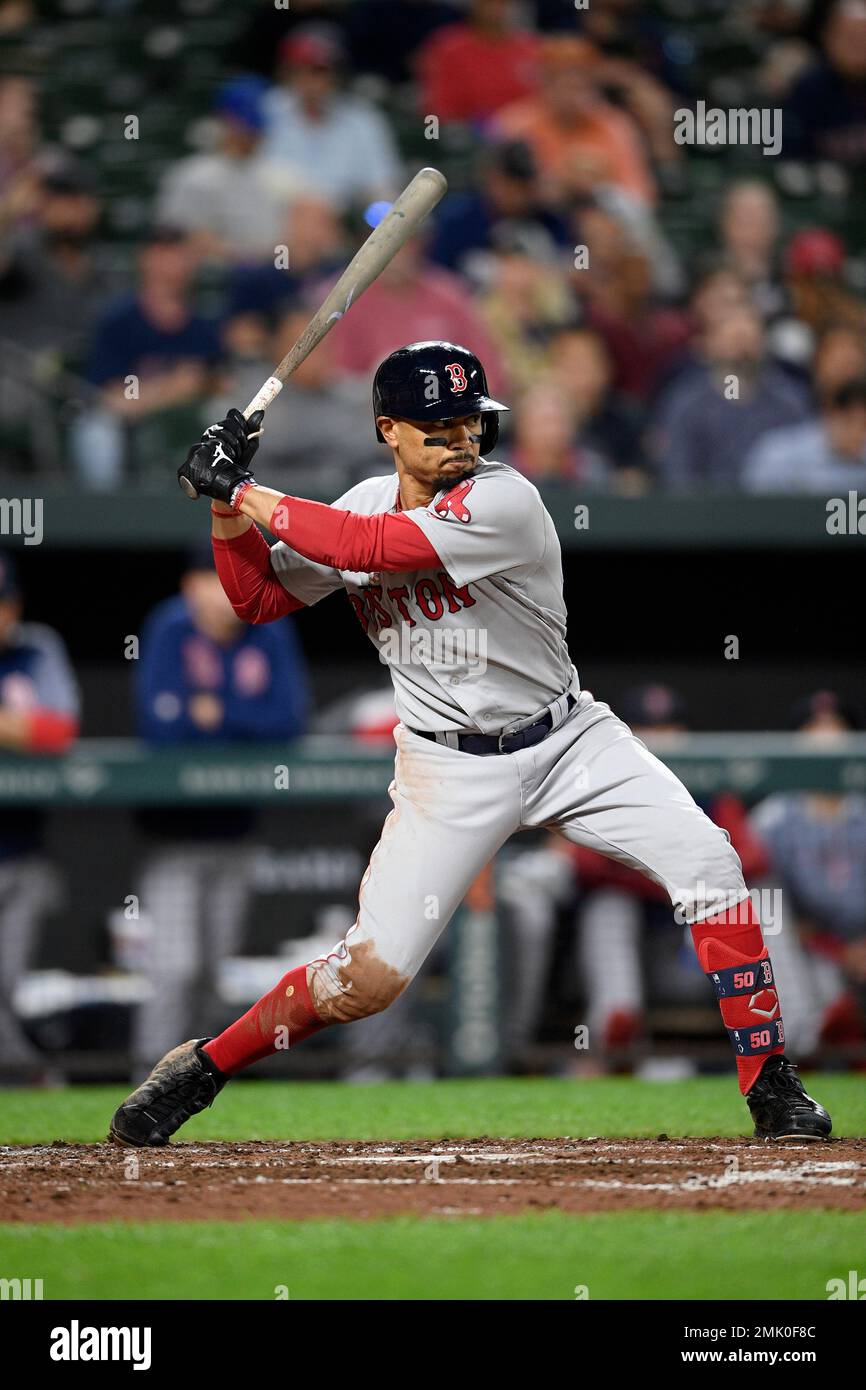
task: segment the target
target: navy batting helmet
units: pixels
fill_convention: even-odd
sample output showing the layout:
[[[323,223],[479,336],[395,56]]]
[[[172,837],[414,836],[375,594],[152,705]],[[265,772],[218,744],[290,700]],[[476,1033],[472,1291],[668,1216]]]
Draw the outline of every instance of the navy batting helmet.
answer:
[[[485,372],[479,359],[468,349],[450,342],[434,340],[414,343],[393,352],[379,366],[373,382],[373,400],[374,420],[382,415],[413,420],[447,420],[481,413],[483,417],[481,441],[482,454],[495,447],[498,437],[498,411],[509,408],[489,396]],[[380,442],[383,437],[377,425],[376,436]]]

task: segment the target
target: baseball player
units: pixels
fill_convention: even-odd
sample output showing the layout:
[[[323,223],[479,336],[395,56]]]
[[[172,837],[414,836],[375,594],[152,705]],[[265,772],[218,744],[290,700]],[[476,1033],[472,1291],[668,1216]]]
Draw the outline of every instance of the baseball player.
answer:
[[[392,675],[398,716],[393,804],[360,885],[358,919],[331,952],[287,973],[272,990],[217,1038],[186,1041],[168,1053],[114,1114],[109,1135],[121,1144],[162,1145],[191,1116],[209,1106],[230,1076],[326,1027],[383,1011],[406,988],[479,872],[516,830],[545,828],[639,870],[660,884],[690,924],[699,959],[715,990],[758,1137],[816,1139],[830,1135],[831,1117],[805,1091],[783,1050],[784,1034],[771,963],[736,854],[726,834],[703,813],[681,783],[606,705],[581,688],[567,648],[560,545],[551,519],[532,483],[493,457],[502,403],[490,398],[483,366],[469,350],[436,340],[401,347],[380,364],[372,386],[376,435],[391,448],[396,472],[360,482],[331,506],[280,494],[257,483],[250,470],[263,415],[232,411],[193,447],[177,475],[212,500],[214,555],[220,577],[237,614],[250,623],[269,622],[344,587],[363,628]],[[279,539],[270,547],[255,522]]]

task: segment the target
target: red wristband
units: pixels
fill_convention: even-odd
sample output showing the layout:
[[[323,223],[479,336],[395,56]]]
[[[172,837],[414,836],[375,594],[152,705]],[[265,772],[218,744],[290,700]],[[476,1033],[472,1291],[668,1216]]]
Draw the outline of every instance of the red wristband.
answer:
[[[241,502],[246,493],[255,485],[250,481],[240,483],[232,495],[230,506],[236,515],[239,511]]]

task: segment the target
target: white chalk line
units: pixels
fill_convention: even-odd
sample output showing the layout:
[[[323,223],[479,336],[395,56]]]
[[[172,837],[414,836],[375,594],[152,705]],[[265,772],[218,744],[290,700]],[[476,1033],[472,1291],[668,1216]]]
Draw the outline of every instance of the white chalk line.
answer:
[[[268,1178],[259,1176],[251,1180],[242,1177],[234,1179],[235,1185],[250,1185],[263,1184],[297,1186],[315,1185],[336,1188],[359,1186],[376,1187],[389,1186],[431,1187],[452,1186],[501,1187],[520,1187],[526,1185],[522,1179],[502,1177],[438,1177],[422,1180],[411,1177],[352,1177]],[[583,1189],[646,1192],[660,1191],[687,1194],[694,1192],[734,1188],[742,1178],[719,1179],[697,1184],[687,1178],[677,1182],[637,1182],[621,1179],[599,1179],[583,1178],[574,1180],[555,1179],[544,1183],[544,1189],[568,1190]],[[855,1187],[855,1179],[822,1175],[802,1176],[786,1173],[754,1175],[757,1180],[776,1182],[783,1186],[805,1183],[809,1186],[834,1186]],[[213,1184],[210,1190],[219,1191]]]
[[[457,1150],[410,1154],[374,1153],[351,1155],[308,1155],[301,1160],[314,1167],[349,1166],[361,1167],[394,1165],[453,1166],[459,1161],[472,1165],[486,1164],[587,1167],[597,1166],[607,1160],[596,1155],[580,1156],[570,1154],[488,1150],[473,1153]],[[781,1169],[775,1156],[764,1163],[757,1162],[747,1168],[739,1167],[734,1174],[722,1174],[717,1178],[696,1176],[686,1179],[692,1187],[725,1187],[739,1182],[808,1181],[822,1174],[866,1173],[866,1164],[853,1160],[826,1161],[809,1160]],[[144,1173],[166,1171],[177,1166],[174,1159],[158,1156],[149,1151],[139,1156],[134,1149],[118,1154],[118,1164],[128,1182],[145,1181]],[[285,1160],[263,1160],[252,1163],[248,1160],[195,1158],[193,1168],[216,1171],[244,1167],[281,1169]],[[75,1160],[63,1159],[51,1169],[58,1174],[77,1170],[81,1182],[86,1181],[82,1168],[90,1175],[101,1172],[113,1177],[116,1170],[108,1169],[95,1157]],[[682,1165],[682,1160],[634,1155],[627,1160],[631,1166],[654,1168]],[[688,1162],[689,1170],[718,1168],[717,1159],[695,1157]],[[25,1161],[0,1163],[0,1171],[33,1170]],[[141,1176],[133,1176],[125,1169],[132,1157],[142,1166]],[[836,1185],[855,1186],[855,1177],[835,1179]],[[628,1179],[609,1179],[612,1184],[637,1185]],[[319,1181],[311,1177],[292,1179],[298,1182]],[[587,1177],[581,1180],[588,1186],[592,1180]],[[388,1179],[370,1178],[371,1183]]]
[[[470,1163],[501,1162],[545,1165],[549,1164],[566,1163],[573,1166],[593,1165],[606,1160],[595,1156],[581,1157],[565,1154],[538,1155],[499,1151],[472,1152],[458,1151],[457,1153],[437,1152],[426,1154],[381,1154],[322,1157],[317,1161],[322,1164],[391,1164],[414,1163],[420,1164],[441,1163],[455,1164],[459,1161]],[[805,1163],[802,1167],[814,1171],[831,1171],[862,1168],[866,1174],[866,1164],[855,1161],[834,1161],[822,1163]],[[634,1156],[628,1162],[646,1166],[682,1166],[682,1160],[644,1156]],[[716,1159],[696,1158],[690,1164],[694,1167],[719,1167]]]

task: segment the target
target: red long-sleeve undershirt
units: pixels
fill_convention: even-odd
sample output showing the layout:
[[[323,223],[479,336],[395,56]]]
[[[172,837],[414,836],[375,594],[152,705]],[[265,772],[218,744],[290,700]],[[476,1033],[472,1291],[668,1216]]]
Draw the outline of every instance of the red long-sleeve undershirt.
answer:
[[[386,513],[364,516],[303,499],[284,497],[275,509],[271,524],[273,533],[303,557],[342,570],[366,573],[415,571],[441,565],[440,558],[419,527],[405,514]],[[269,623],[305,605],[286,591],[274,573],[270,563],[270,547],[255,525],[238,537],[230,539],[213,538],[214,560],[222,585],[238,617],[252,624]]]
[[[230,539],[212,537],[215,564],[223,589],[238,617],[251,624],[261,624],[274,621],[304,606],[303,602],[287,592],[274,573],[270,561],[270,546],[255,525],[241,535]]]
[[[370,516],[353,513],[309,500],[286,496],[276,506],[270,524],[274,534],[297,552],[309,559],[338,569],[366,573],[389,572],[398,573],[435,567],[443,562],[420,528],[405,513],[381,513]]]

